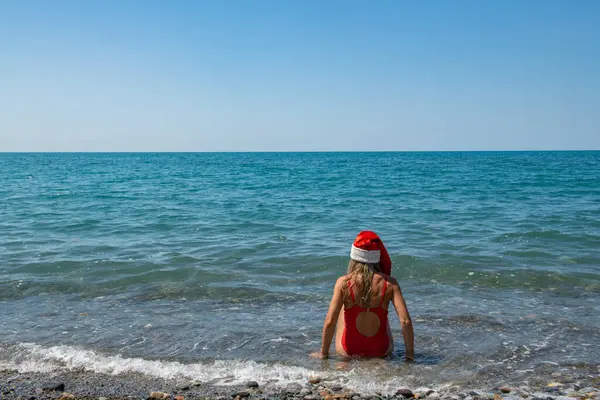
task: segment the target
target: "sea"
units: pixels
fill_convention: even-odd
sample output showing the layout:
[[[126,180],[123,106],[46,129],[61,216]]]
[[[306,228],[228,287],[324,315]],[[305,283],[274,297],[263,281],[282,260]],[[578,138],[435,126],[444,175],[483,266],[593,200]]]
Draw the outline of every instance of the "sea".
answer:
[[[311,375],[338,381],[357,391],[383,393],[404,385],[484,387],[500,384],[518,385],[568,374],[600,375],[600,151],[562,152],[185,153],[0,153],[0,369],[45,372],[84,370],[110,374],[137,373],[163,378],[189,379],[219,385],[231,385],[252,380],[271,385],[302,383]],[[336,279],[346,272],[352,241],[360,230],[373,230],[381,236],[393,260],[392,274],[398,279],[414,324],[416,362],[404,363],[404,347],[398,319],[392,307],[389,315],[396,346],[392,358],[368,360],[315,359],[308,356],[320,348],[322,326]]]

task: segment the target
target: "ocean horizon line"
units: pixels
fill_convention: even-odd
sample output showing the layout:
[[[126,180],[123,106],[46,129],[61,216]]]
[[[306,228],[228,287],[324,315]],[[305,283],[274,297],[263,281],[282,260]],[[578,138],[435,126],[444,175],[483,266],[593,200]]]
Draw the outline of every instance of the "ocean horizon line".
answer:
[[[579,152],[599,152],[600,149],[501,149],[497,150],[250,150],[199,151],[102,151],[0,151],[0,154],[329,154],[347,153],[351,154],[370,153],[414,153],[418,154],[427,153],[556,153]]]

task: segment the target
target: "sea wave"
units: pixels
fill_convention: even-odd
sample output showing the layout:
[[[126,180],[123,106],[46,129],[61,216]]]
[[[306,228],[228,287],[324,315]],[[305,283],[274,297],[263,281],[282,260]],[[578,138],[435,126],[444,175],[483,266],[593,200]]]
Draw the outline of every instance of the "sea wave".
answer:
[[[269,258],[259,263],[237,261],[228,267],[205,263],[194,257],[176,254],[159,256],[142,260],[121,260],[91,259],[86,261],[70,260],[25,263],[8,269],[5,274],[0,274],[0,301],[52,293],[78,295],[84,298],[125,294],[130,298],[142,300],[169,299],[209,299],[225,301],[243,298],[252,301],[325,301],[329,299],[332,284],[345,270],[346,257],[317,257],[297,256]],[[409,288],[418,285],[442,285],[450,287],[470,286],[483,288],[522,289],[537,291],[552,291],[568,296],[584,293],[600,293],[600,274],[597,267],[600,258],[592,254],[582,254],[578,257],[555,257],[549,266],[551,255],[546,252],[530,250],[526,252],[508,251],[502,256],[441,254],[434,258],[423,258],[411,256],[393,256],[393,274],[400,282],[401,286]],[[509,259],[525,255],[532,261],[537,260],[544,263],[517,266]],[[567,268],[574,265],[578,268]]]
[[[153,377],[167,379],[184,379],[225,386],[243,384],[251,380],[256,381],[263,385],[285,386],[291,384],[303,384],[312,376],[317,375],[324,380],[330,380],[343,383],[347,388],[364,393],[391,393],[408,382],[405,378],[396,376],[384,377],[374,380],[367,370],[361,371],[355,368],[343,370],[333,368],[327,371],[277,363],[270,364],[243,360],[216,360],[194,363],[183,363],[176,361],[129,358],[118,355],[107,355],[95,351],[74,346],[63,345],[46,347],[31,343],[21,343],[15,346],[0,346],[0,369],[16,370],[22,373],[33,372],[52,373],[50,372],[82,370],[98,373],[117,375],[131,373],[137,373]]]

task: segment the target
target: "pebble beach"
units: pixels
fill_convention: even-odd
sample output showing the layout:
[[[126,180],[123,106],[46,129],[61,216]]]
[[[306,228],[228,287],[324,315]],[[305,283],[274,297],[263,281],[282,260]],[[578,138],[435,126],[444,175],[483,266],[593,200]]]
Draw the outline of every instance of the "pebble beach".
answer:
[[[324,380],[317,376],[312,376],[305,383],[283,386],[249,381],[242,385],[213,385],[209,383],[182,379],[159,379],[139,374],[112,375],[95,373],[87,371],[73,371],[58,373],[21,373],[17,371],[5,370],[0,372],[0,398],[8,400],[57,400],[80,399],[91,400],[158,399],[239,400],[243,399],[260,400],[274,399],[323,400],[345,399],[354,400],[412,399],[447,400],[595,400],[600,398],[600,376],[586,375],[555,374],[555,380],[551,382],[516,386],[504,385],[493,387],[470,389],[449,385],[435,388],[423,387],[399,387],[389,393],[358,393],[347,388],[338,382]]]

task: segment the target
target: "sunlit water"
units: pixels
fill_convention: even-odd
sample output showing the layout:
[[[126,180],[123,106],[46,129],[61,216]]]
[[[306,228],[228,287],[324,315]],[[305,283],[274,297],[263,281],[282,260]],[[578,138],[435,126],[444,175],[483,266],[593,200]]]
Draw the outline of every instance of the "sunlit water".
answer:
[[[492,153],[114,154],[0,154],[0,366],[32,371],[74,367],[113,373],[136,371],[158,376],[177,376],[225,384],[250,379],[283,383],[301,381],[314,372],[339,379],[358,389],[380,390],[400,384],[476,384],[515,383],[571,367],[598,372],[600,347],[600,152]],[[415,324],[417,363],[410,365],[402,363],[403,347],[397,316],[390,315],[397,351],[391,360],[322,363],[307,356],[319,348],[322,324],[336,277],[345,272],[351,242],[360,229],[374,229],[384,240],[393,259],[393,274],[399,279]]]

